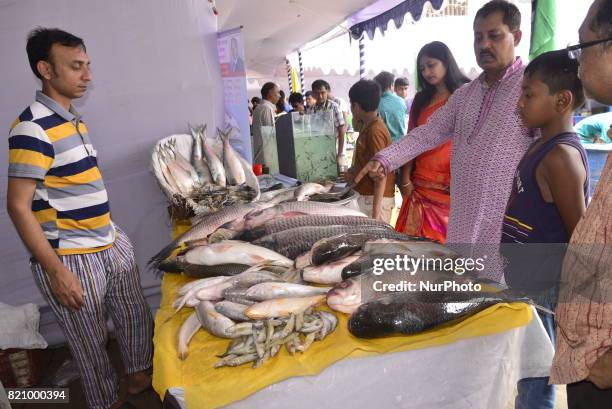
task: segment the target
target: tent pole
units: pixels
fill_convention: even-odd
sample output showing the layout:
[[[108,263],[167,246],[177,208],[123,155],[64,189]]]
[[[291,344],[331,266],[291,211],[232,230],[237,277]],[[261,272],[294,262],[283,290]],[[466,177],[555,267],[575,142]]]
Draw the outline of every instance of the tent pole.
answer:
[[[365,71],[365,51],[364,36],[362,33],[362,35],[359,39],[359,59],[360,75],[360,79],[364,79],[366,75]]]
[[[293,91],[293,84],[292,77],[291,66],[290,62],[288,58],[286,58],[286,67],[287,71],[288,79],[289,90],[288,95],[292,93]]]
[[[304,89],[304,70],[303,65],[302,54],[300,50],[298,50],[299,69],[300,83],[301,89],[303,93],[305,92]]]

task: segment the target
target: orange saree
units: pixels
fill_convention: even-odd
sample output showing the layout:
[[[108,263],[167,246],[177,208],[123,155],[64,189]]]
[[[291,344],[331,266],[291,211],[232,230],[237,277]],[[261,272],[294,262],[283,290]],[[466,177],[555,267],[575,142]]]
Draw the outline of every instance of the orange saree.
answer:
[[[396,224],[396,231],[410,235],[429,238],[445,244],[450,204],[450,161],[452,142],[451,140],[431,150],[426,152],[415,158],[411,178],[414,190],[410,197],[404,199]],[[416,123],[411,119],[409,129],[425,124],[433,113],[447,102],[446,99],[428,106],[422,110]]]

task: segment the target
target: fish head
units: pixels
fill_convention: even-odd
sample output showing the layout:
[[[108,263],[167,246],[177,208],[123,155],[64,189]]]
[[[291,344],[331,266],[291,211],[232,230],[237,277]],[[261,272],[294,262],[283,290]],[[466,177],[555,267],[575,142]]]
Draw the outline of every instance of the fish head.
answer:
[[[349,279],[340,283],[330,290],[327,295],[327,305],[334,310],[349,314],[352,314],[362,303],[361,284],[361,280],[357,279]]]

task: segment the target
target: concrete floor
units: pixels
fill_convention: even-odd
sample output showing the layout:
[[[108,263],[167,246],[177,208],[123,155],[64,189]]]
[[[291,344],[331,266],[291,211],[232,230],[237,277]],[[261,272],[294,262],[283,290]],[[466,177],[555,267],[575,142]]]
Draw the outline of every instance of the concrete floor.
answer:
[[[69,384],[69,390],[70,402],[66,404],[35,403],[21,404],[12,404],[12,409],[86,409],[86,406],[80,381],[76,380]],[[47,387],[51,385],[51,380],[59,367],[66,359],[70,357],[70,353],[67,347],[62,347],[46,350],[50,355],[50,362],[41,381],[34,387]],[[158,395],[151,389],[134,396],[130,396],[127,400],[139,409],[161,409],[162,405]],[[126,398],[126,393],[124,385],[125,379],[125,375],[117,342],[111,339],[108,346],[109,355],[120,380],[120,396]]]

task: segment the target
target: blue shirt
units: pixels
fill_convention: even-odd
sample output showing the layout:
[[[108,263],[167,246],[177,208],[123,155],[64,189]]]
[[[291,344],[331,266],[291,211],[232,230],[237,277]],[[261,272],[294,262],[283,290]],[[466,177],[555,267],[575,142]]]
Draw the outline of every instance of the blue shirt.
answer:
[[[404,100],[390,91],[386,91],[382,95],[379,106],[379,114],[385,123],[390,134],[394,144],[406,134],[406,122],[405,120],[407,108]]]
[[[582,120],[575,125],[574,128],[576,132],[580,137],[583,143],[594,143],[598,136],[603,143],[611,143],[612,141],[608,136],[608,132],[612,125],[612,112],[607,112],[605,113],[593,115]]]

